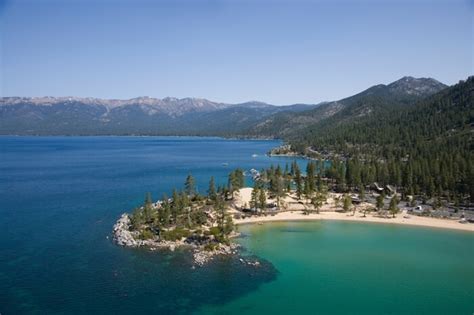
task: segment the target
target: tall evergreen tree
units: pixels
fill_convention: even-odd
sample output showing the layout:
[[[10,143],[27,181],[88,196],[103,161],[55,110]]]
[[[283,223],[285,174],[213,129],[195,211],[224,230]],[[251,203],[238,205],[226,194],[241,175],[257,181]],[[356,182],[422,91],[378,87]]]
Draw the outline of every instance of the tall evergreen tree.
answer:
[[[343,208],[344,212],[345,212],[349,211],[351,206],[352,206],[352,202],[351,197],[347,194],[345,194],[343,198]]]
[[[294,173],[295,171],[294,179],[296,187],[296,192],[298,200],[299,198],[300,200],[303,194],[303,184],[301,174],[301,172],[298,165],[297,165],[295,161],[294,168]]]
[[[162,199],[162,203],[160,208],[159,215],[160,224],[165,227],[168,227],[170,223],[171,209],[170,205],[169,200],[166,194],[163,194]]]
[[[261,188],[259,192],[259,207],[263,213],[264,211],[265,213],[267,206],[267,201],[265,189]]]
[[[185,184],[185,190],[188,195],[192,197],[196,195],[195,181],[194,177],[190,174],[189,174],[186,179]]]
[[[307,164],[306,173],[307,173],[306,177],[306,181],[307,189],[310,194],[315,191],[315,165],[313,161],[309,161]]]
[[[217,197],[217,194],[215,184],[214,176],[211,176],[209,183],[208,194],[208,198],[213,201],[215,201]]]
[[[234,197],[234,192],[244,187],[244,181],[245,181],[242,169],[238,168],[230,173],[228,177],[228,188],[232,198]]]
[[[171,214],[173,218],[173,222],[176,224],[177,224],[179,215],[180,215],[182,211],[181,200],[180,196],[177,190],[175,188],[172,193],[172,197]]]
[[[384,206],[384,200],[385,196],[383,192],[377,196],[376,201],[376,207],[378,211],[382,210]]]
[[[151,221],[152,219],[153,213],[152,215],[153,210],[152,205],[152,200],[151,193],[149,192],[147,192],[145,198],[144,207],[143,205],[144,211],[143,210],[144,218],[147,223]]]
[[[259,205],[259,198],[260,190],[259,185],[255,182],[252,190],[250,203],[250,207],[256,211],[258,211]]]
[[[395,218],[395,214],[399,212],[398,203],[399,201],[396,195],[394,195],[390,201],[389,210],[392,215],[394,219]]]

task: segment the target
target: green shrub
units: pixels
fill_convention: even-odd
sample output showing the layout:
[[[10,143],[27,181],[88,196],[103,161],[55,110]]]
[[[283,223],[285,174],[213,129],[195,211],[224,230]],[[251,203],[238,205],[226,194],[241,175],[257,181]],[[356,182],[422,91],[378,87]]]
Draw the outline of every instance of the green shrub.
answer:
[[[182,239],[183,237],[185,238],[191,235],[191,233],[189,230],[181,228],[175,228],[175,229],[167,231],[162,231],[160,235],[162,239],[169,241],[174,241]]]
[[[221,233],[220,229],[217,227],[211,227],[209,231],[210,235],[212,235],[216,237],[218,237]]]
[[[220,243],[228,244],[229,242],[229,241],[226,235],[223,235],[221,231],[218,227],[213,227],[211,228],[210,229],[210,235],[213,235],[216,241]]]
[[[141,240],[146,240],[151,239],[155,236],[154,235],[150,230],[141,230],[139,236],[137,237]]]
[[[135,208],[132,213],[129,216],[131,224],[131,230],[138,230],[141,225],[143,224],[143,220],[142,211],[140,208]]]
[[[206,244],[204,247],[204,250],[209,251],[214,251],[216,249],[217,245],[216,243],[208,243],[210,244]]]
[[[197,210],[191,214],[191,219],[194,224],[198,225],[202,225],[206,223],[207,221],[207,215],[201,210]]]

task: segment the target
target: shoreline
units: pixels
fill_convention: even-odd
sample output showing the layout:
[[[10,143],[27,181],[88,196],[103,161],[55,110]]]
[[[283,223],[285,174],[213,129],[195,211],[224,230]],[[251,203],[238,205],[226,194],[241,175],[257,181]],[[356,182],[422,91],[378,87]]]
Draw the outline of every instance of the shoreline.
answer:
[[[303,211],[307,210],[308,204],[304,205],[297,200],[295,196],[286,196],[283,200],[286,205],[286,210],[271,214],[269,213],[265,216],[253,216],[245,218],[234,218],[234,224],[238,225],[243,224],[250,224],[270,222],[293,221],[336,220],[343,221],[364,222],[388,224],[396,224],[427,227],[448,229],[461,231],[474,232],[474,224],[467,222],[463,224],[454,219],[447,219],[419,216],[413,214],[409,214],[404,211],[397,214],[395,218],[376,216],[372,213],[367,213],[365,218],[362,213],[366,209],[374,206],[365,202],[357,206],[357,209],[354,216],[352,211],[348,212],[341,212],[342,208],[334,206],[334,198],[342,194],[330,193],[326,202],[321,208],[319,214],[312,212],[303,215]],[[250,203],[252,188],[247,187],[239,190],[239,194],[237,195],[236,206],[248,205]],[[234,208],[232,213],[239,213],[238,209]],[[276,201],[269,199],[270,203]]]
[[[446,229],[474,233],[474,224],[466,222],[462,223],[457,219],[449,219],[437,218],[408,214],[405,210],[393,217],[371,212],[373,205],[367,202],[363,202],[353,207],[353,211],[341,212],[340,202],[342,195],[337,193],[330,193],[325,199],[325,203],[319,206],[317,211],[307,199],[299,200],[295,194],[289,194],[280,200],[280,206],[287,210],[265,212],[242,217],[241,209],[246,209],[251,202],[253,188],[248,187],[237,190],[237,196],[229,207],[229,214],[234,217],[232,221],[234,225],[257,224],[272,222],[317,221],[342,221],[413,226],[419,226],[427,228]],[[113,227],[114,241],[119,245],[127,247],[148,247],[151,251],[161,248],[166,248],[172,251],[179,247],[188,247],[192,249],[195,264],[202,266],[217,255],[237,255],[237,244],[219,241],[216,235],[210,232],[215,222],[207,218],[206,222],[209,229],[208,234],[200,232],[188,231],[193,233],[172,235],[175,238],[163,237],[150,233],[146,234],[141,230],[131,229],[132,224],[130,215],[124,212]],[[276,204],[276,200],[269,198],[266,203]],[[239,234],[234,231],[233,238]]]
[[[305,215],[296,210],[274,214],[273,216],[252,217],[243,219],[234,219],[234,224],[238,225],[253,224],[258,224],[276,222],[317,221],[346,221],[367,223],[390,224],[399,225],[418,226],[431,228],[455,230],[469,232],[474,232],[474,224],[467,223],[462,224],[455,220],[450,220],[416,216],[410,215],[410,218],[399,217],[391,218],[376,217],[368,215],[364,218],[359,212],[354,216],[349,213],[344,213],[332,211],[323,211],[319,214],[314,213]]]
[[[145,135],[133,134],[0,134],[0,137],[47,137],[56,138],[65,137],[63,138],[75,137],[77,138],[82,137],[86,138],[91,137],[116,137],[143,138],[159,137],[180,138],[206,138],[227,140],[234,141],[238,140],[259,141],[282,141],[282,139],[270,137],[246,137],[244,136],[240,137],[238,136],[228,137],[221,135],[161,135],[143,134]]]

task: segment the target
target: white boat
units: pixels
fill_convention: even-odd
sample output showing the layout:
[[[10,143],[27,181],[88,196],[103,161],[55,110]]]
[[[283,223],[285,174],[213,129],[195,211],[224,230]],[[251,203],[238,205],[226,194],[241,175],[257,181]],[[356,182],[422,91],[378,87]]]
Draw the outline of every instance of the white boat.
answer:
[[[259,171],[255,170],[257,169],[252,168],[251,170],[250,168],[250,173],[253,175],[259,175],[260,174]]]
[[[260,177],[260,173],[255,169],[252,168],[250,171],[250,173],[252,177],[254,180]]]

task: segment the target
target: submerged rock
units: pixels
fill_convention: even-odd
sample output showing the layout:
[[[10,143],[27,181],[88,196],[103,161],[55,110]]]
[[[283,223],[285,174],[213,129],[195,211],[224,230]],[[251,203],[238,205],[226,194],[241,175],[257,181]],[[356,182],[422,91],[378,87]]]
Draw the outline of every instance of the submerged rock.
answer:
[[[259,267],[261,265],[259,261],[257,260],[252,261],[243,259],[244,258],[240,258],[239,261],[243,264],[249,265],[252,266]]]
[[[202,266],[206,263],[210,261],[215,257],[219,255],[233,255],[237,254],[237,249],[240,245],[233,243],[229,244],[231,245],[219,244],[215,249],[211,250],[206,250],[202,248],[196,248],[193,254],[194,263],[200,266]]]

